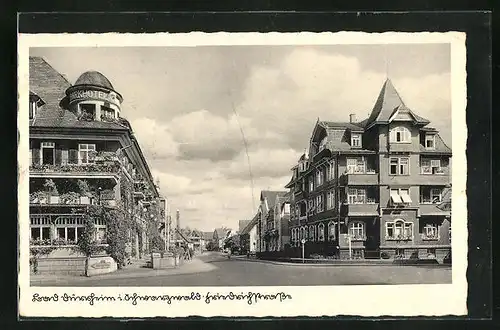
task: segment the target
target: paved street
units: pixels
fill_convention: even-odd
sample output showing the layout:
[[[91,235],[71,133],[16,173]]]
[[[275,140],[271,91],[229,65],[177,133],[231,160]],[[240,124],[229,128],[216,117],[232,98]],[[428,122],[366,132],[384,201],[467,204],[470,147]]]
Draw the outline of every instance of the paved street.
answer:
[[[308,285],[363,285],[451,283],[451,267],[435,266],[325,266],[290,265],[275,264],[264,262],[241,260],[234,258],[229,259],[217,253],[206,253],[175,271],[168,273],[163,273],[148,269],[143,269],[128,276],[124,276],[117,273],[105,275],[98,278],[88,278],[82,277],[46,278],[42,280],[33,280],[31,285],[56,286],[266,286],[289,285],[293,286]]]

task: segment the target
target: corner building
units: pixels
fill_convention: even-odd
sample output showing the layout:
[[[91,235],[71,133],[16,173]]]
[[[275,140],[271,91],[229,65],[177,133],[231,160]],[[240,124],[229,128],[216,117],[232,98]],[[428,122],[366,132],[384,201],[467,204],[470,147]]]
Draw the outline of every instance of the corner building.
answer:
[[[301,252],[301,240],[305,240],[305,252],[307,257],[318,256],[345,259],[385,258],[389,259],[434,258],[441,262],[451,251],[451,209],[443,207],[446,197],[451,196],[451,171],[450,166],[451,150],[442,139],[437,130],[428,126],[430,122],[407,107],[389,79],[384,84],[369,118],[359,122],[350,114],[350,121],[342,123],[337,122],[317,121],[310,140],[309,149],[300,158],[297,165],[292,168],[293,177],[286,187],[290,189],[292,198],[290,228],[292,250],[298,256]]]
[[[165,201],[161,196],[130,124],[121,114],[123,98],[104,75],[95,71],[84,72],[72,85],[41,57],[30,57],[30,99],[29,120],[30,154],[30,246],[58,247],[39,262],[39,272],[60,273],[81,272],[85,260],[73,252],[84,227],[84,217],[90,205],[108,209],[120,209],[134,224],[126,237],[121,238],[127,242],[130,257],[140,258],[149,251],[152,238],[148,236],[148,227],[162,221],[165,215]],[[107,246],[107,223],[97,222],[96,240]]]

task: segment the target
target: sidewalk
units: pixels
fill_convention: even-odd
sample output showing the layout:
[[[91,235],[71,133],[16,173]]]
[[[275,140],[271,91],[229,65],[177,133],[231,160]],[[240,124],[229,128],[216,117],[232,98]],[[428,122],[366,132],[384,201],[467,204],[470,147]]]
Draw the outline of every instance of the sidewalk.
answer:
[[[355,266],[415,266],[438,267],[451,267],[450,265],[436,264],[411,264],[405,265],[393,263],[392,260],[377,259],[369,260],[331,260],[305,259],[305,263],[302,263],[298,258],[294,259],[294,262],[276,261],[252,258],[248,258],[245,256],[232,256],[235,260],[252,262],[269,263],[269,264],[282,265],[300,267],[332,267]]]
[[[189,261],[186,261],[178,268],[165,269],[155,270],[151,268],[127,267],[116,271],[116,272],[89,277],[83,276],[54,275],[50,274],[44,275],[30,275],[30,281],[31,285],[43,284],[46,282],[84,282],[90,280],[94,281],[101,279],[128,278],[137,278],[174,275],[203,273],[211,271],[217,268],[216,266],[204,262],[197,258],[195,258]]]

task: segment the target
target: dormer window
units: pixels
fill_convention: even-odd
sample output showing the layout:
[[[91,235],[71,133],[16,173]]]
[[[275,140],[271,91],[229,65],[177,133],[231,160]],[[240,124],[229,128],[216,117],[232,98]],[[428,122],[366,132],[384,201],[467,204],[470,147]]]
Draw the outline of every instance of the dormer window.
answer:
[[[401,127],[396,127],[390,130],[390,142],[393,143],[410,143],[411,141],[411,135],[410,131],[407,127],[399,126]]]
[[[351,136],[351,147],[360,148],[362,144],[361,138],[361,134],[359,133],[352,133]]]
[[[96,105],[94,104],[89,103],[79,104],[80,113],[79,118],[81,120],[93,121],[96,117]]]
[[[425,148],[431,150],[435,149],[435,135],[433,134],[427,134],[425,137]]]
[[[115,110],[109,107],[105,106],[102,106],[100,107],[101,111],[101,120],[111,120],[115,119]]]
[[[38,108],[37,103],[36,101],[30,101],[29,110],[29,119],[34,119],[36,116],[36,112]]]

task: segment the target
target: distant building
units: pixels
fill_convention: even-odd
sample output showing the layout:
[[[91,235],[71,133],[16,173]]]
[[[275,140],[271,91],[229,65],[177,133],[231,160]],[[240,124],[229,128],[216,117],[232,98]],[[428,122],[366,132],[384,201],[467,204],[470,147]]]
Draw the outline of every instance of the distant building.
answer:
[[[315,254],[357,259],[386,257],[391,258],[435,257],[441,261],[451,250],[451,209],[442,206],[451,182],[450,159],[453,153],[445,143],[437,130],[428,126],[430,122],[406,106],[391,82],[387,79],[368,119],[358,122],[353,114],[348,122],[336,122],[318,121],[312,133],[308,152],[301,156],[293,171],[293,178],[286,186],[291,192],[291,244],[296,247],[296,254],[300,253],[301,239],[306,241],[306,255]]]
[[[207,251],[207,246],[213,239],[213,232],[209,231],[211,232],[201,232],[200,247],[202,252],[205,251]]]
[[[231,230],[227,228],[216,228],[213,233],[213,240],[217,245],[219,249],[223,249],[224,247],[224,242],[229,236],[231,232]]]
[[[240,240],[241,252],[244,253],[250,252],[251,254],[255,254],[257,251],[258,234],[257,233],[257,225],[259,217],[259,214],[256,214],[252,220],[251,219],[241,231],[240,229]]]
[[[260,205],[257,213],[258,217],[257,229],[258,241],[257,243],[259,252],[271,251],[271,246],[279,240],[278,230],[275,226],[274,216],[275,214],[275,204],[279,197],[285,197],[287,193],[286,191],[262,191],[260,198]]]

